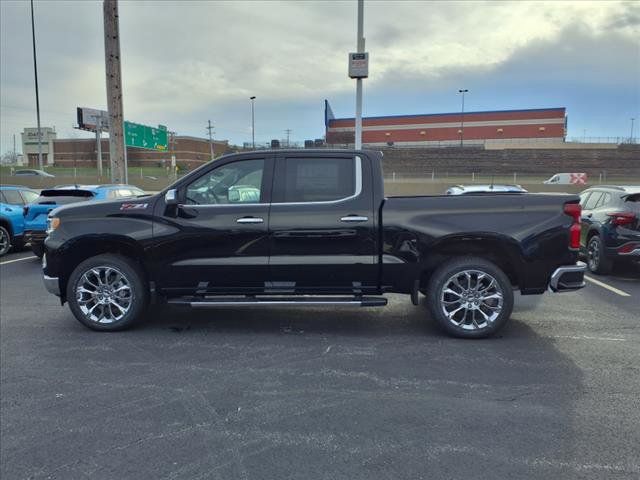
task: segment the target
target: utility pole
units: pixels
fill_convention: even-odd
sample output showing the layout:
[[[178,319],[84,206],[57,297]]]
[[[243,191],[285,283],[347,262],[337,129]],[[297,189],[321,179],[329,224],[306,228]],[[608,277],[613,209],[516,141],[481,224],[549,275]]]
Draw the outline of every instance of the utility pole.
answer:
[[[459,89],[458,92],[462,94],[462,101],[461,116],[461,120],[460,141],[460,146],[463,147],[464,129],[464,104],[465,94],[470,90],[466,89]]]
[[[634,124],[635,118],[631,118],[631,126],[630,137],[629,144],[634,143]],[[15,140],[15,135],[14,137],[14,142]],[[14,145],[14,149],[15,151],[15,147]]]
[[[17,163],[16,144],[16,136],[17,135],[13,134],[13,163]]]
[[[40,117],[39,99],[38,76],[37,68],[36,47],[35,34],[34,13],[33,0],[30,1],[31,10],[32,39],[35,85],[37,120],[38,149],[38,168],[43,170],[42,141],[42,137]]]
[[[363,79],[359,77],[356,80],[356,104],[355,127],[355,149],[358,150],[362,148],[362,109]],[[364,53],[365,49],[365,40],[363,36],[363,22],[364,0],[358,0],[357,7],[357,53]]]
[[[252,96],[250,97],[251,103],[251,112],[252,132],[252,149],[255,150],[255,126],[254,109],[254,105],[256,97],[257,96]]]
[[[289,148],[290,144],[290,133],[293,131],[290,129],[285,129],[286,136],[287,140],[287,148]]]
[[[103,0],[105,62],[107,97],[109,120],[109,136],[111,179],[112,183],[128,183],[128,178],[124,130],[123,97],[121,77],[121,60],[119,34],[118,0]]]
[[[205,127],[208,131],[210,147],[210,151],[211,159],[212,161],[214,158],[214,148],[213,144],[212,131],[215,128],[212,125],[210,120],[208,120],[208,127]]]

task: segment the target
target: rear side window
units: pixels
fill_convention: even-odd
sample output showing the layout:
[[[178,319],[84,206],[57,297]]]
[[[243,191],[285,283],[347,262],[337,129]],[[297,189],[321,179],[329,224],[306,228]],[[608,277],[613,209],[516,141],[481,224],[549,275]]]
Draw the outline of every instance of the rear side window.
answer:
[[[589,197],[586,202],[584,206],[584,210],[591,210],[595,208],[603,194],[602,192],[594,191]]]
[[[601,196],[598,202],[595,207],[595,208],[599,208],[607,205],[611,203],[612,198],[611,194],[604,192]]]
[[[3,191],[6,202],[6,203],[14,205],[21,205],[25,204],[18,190],[7,190]]]
[[[274,193],[274,201],[279,203],[323,202],[341,200],[356,194],[356,161],[353,157],[349,158],[293,158],[282,159],[279,164],[279,170],[276,174],[276,189]]]
[[[632,211],[638,213],[636,214],[640,213],[640,194],[634,194],[626,197],[625,200],[624,205]]]

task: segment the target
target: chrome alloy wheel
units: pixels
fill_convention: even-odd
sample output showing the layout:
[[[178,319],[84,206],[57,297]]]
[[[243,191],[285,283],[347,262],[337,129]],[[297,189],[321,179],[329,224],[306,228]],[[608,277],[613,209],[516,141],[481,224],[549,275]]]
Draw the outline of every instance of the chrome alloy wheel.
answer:
[[[78,306],[87,319],[97,323],[111,323],[121,320],[130,310],[132,303],[132,292],[129,281],[122,272],[113,267],[105,266],[97,266],[86,271],[80,278],[76,286],[76,297]]]
[[[477,270],[463,270],[453,275],[445,282],[440,295],[440,303],[443,313],[454,326],[467,330],[479,330],[487,327],[499,317],[503,307],[503,292],[495,278],[485,272]]]

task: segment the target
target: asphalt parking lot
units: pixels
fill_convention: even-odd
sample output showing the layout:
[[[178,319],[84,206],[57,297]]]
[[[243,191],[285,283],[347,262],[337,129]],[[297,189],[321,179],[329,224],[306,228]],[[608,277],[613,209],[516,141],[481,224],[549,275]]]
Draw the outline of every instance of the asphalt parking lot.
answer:
[[[221,309],[206,311],[156,309],[145,324],[126,332],[107,334],[86,330],[42,286],[39,262],[26,251],[0,258],[1,478],[6,479],[34,478],[275,479],[401,479],[640,478],[640,274],[631,267],[611,277],[592,277],[584,291],[519,300],[511,322],[498,337],[486,340],[459,340],[446,337],[429,321],[424,306],[413,306],[402,296],[391,296],[390,306],[383,309],[293,309],[259,310]]]

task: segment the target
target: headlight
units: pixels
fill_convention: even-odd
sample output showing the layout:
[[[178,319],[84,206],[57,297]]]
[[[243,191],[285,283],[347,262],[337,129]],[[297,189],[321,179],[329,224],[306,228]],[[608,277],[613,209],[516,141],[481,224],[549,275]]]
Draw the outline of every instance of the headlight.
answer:
[[[49,235],[60,226],[60,218],[56,217],[48,217],[47,222],[47,228],[46,232],[48,236]]]

